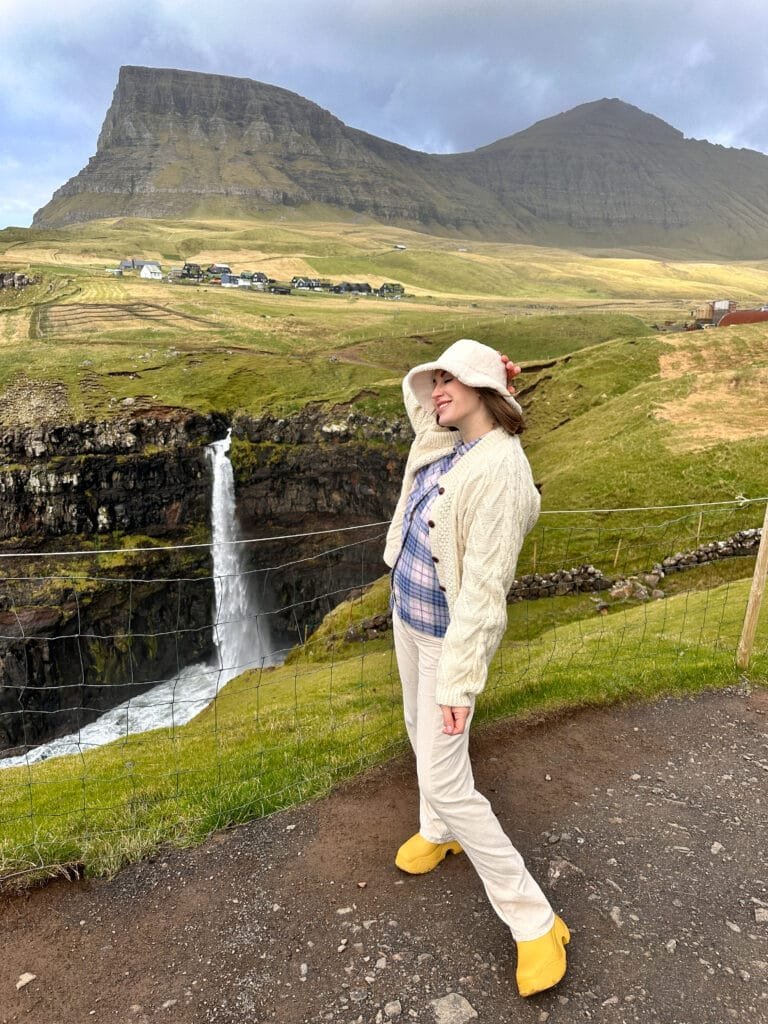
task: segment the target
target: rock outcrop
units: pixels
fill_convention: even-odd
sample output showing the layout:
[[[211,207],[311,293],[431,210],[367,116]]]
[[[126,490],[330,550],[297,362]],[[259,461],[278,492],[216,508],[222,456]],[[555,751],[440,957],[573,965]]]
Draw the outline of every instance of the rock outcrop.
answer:
[[[228,425],[223,416],[189,414],[181,410],[158,409],[110,421],[0,428],[0,567],[0,753],[10,754],[71,731],[191,663],[206,659],[213,651],[214,598],[209,547],[211,472],[204,445],[224,435]],[[267,603],[277,608],[273,623],[279,640],[294,644],[351,590],[381,575],[382,528],[350,529],[388,518],[394,506],[401,476],[406,429],[404,423],[381,423],[346,409],[325,410],[311,406],[292,418],[243,418],[234,424],[233,462],[237,481],[237,512],[245,536],[260,540],[247,547],[250,567]],[[138,536],[136,552],[119,553],[124,535]],[[202,547],[177,546],[191,540]]]
[[[105,216],[167,217],[252,214],[270,207],[309,205],[366,214],[381,221],[481,237],[556,245],[659,249],[699,255],[762,257],[768,245],[768,157],[755,151],[730,149],[689,138],[659,119],[615,98],[587,103],[471,153],[444,155],[423,154],[347,126],[326,110],[288,90],[245,79],[175,70],[123,67],[92,160],[35,215],[34,227],[57,227]]]

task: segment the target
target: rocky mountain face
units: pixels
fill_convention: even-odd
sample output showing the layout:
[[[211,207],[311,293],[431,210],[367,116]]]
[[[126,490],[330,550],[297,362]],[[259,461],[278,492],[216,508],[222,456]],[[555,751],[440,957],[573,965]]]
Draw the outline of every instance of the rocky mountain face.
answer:
[[[367,214],[384,222],[497,239],[559,245],[664,248],[693,255],[763,257],[768,246],[768,157],[757,152],[729,149],[690,139],[662,121],[614,98],[585,104],[469,154],[439,155],[419,153],[346,126],[329,112],[289,91],[249,80],[175,70],[123,67],[92,160],[35,215],[34,226],[54,227],[106,216],[175,217],[210,214],[247,216],[269,207],[314,204]]]

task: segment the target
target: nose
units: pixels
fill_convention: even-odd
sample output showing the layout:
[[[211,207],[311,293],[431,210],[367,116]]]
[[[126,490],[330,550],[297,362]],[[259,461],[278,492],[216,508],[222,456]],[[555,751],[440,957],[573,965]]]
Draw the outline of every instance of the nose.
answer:
[[[431,393],[431,397],[434,401],[443,391],[443,383],[441,379],[437,379],[434,384],[433,389]]]

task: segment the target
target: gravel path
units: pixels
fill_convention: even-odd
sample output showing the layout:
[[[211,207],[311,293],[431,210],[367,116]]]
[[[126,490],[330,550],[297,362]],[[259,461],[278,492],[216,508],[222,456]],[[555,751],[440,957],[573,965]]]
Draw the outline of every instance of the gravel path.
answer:
[[[0,1023],[165,1022],[172,1024],[306,1024],[324,1021],[340,1024],[460,1024],[465,1021],[573,1024],[587,1020],[671,1024],[768,1023],[768,691],[746,687],[687,699],[585,711],[563,717],[477,729],[472,739],[477,781],[572,931],[568,976],[556,989],[524,1002],[515,992],[513,942],[489,906],[465,856],[450,858],[430,876],[405,877],[392,865],[393,852],[415,825],[415,788],[409,756],[389,764],[318,802],[218,835],[196,850],[173,851],[125,870],[112,880],[62,883],[0,903]]]

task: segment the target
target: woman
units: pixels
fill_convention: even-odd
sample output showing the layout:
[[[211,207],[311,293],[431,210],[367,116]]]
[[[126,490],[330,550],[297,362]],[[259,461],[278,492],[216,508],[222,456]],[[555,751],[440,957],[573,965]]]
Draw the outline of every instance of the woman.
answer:
[[[506,595],[513,580],[520,547],[538,517],[540,500],[518,437],[524,421],[510,384],[519,369],[490,347],[464,338],[453,344],[434,362],[414,367],[403,381],[404,402],[416,435],[407,460],[402,490],[388,535],[384,558],[392,570],[392,602],[395,649],[403,688],[406,729],[416,756],[420,798],[420,830],[399,848],[395,862],[400,869],[413,874],[429,872],[450,853],[466,852],[482,880],[493,908],[510,929],[517,945],[517,984],[521,995],[528,996],[556,985],[566,971],[565,945],[570,936],[501,827],[486,799],[475,790],[468,750],[469,730],[476,697],[485,685],[488,666],[506,627]]]

